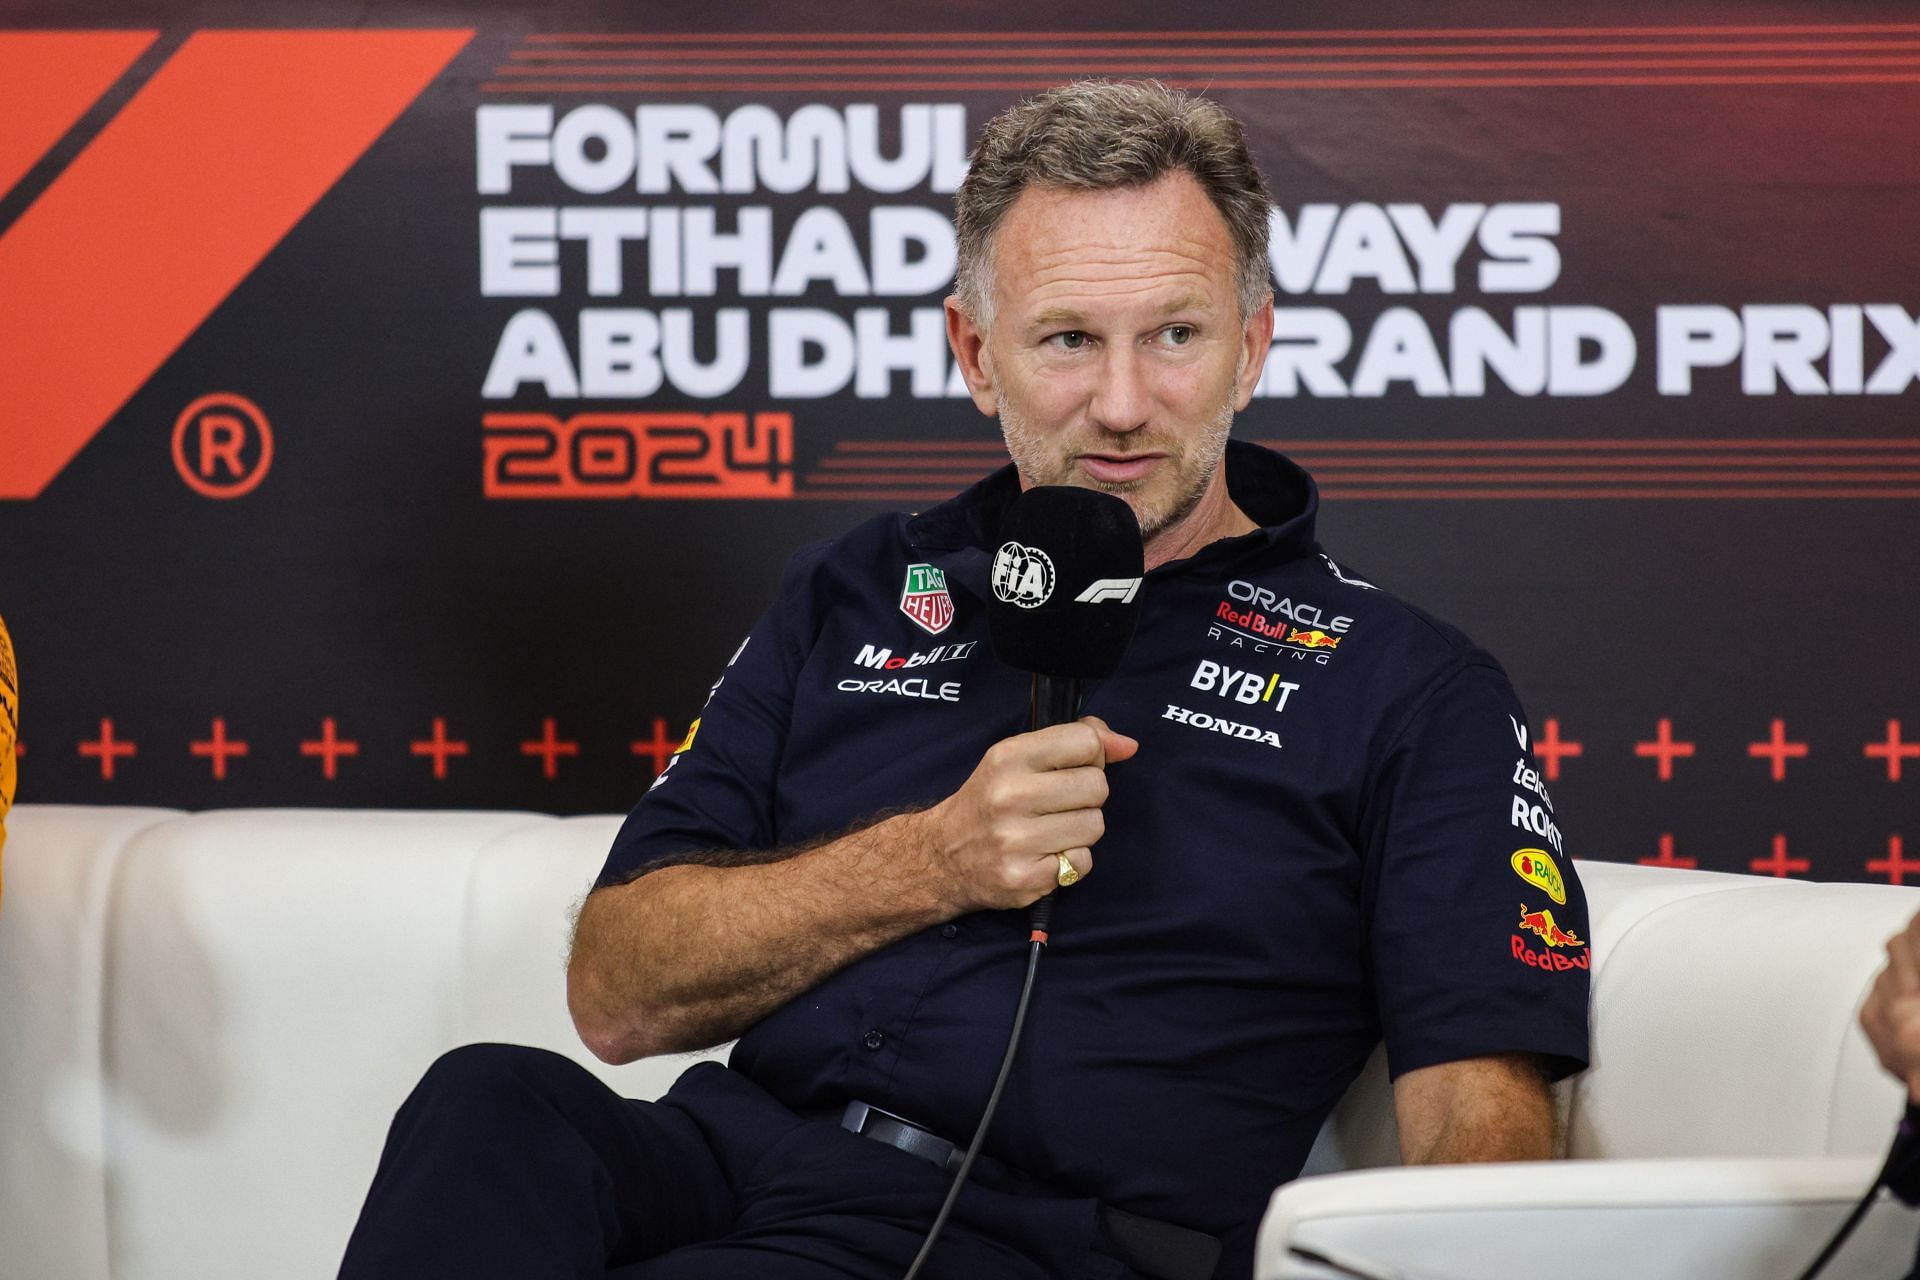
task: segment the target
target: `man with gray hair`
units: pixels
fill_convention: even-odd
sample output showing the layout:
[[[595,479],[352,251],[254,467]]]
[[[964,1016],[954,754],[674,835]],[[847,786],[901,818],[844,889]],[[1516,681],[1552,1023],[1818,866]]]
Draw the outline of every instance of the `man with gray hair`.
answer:
[[[1258,380],[1274,327],[1266,254],[1269,197],[1235,119],[1218,106],[1147,83],[1088,82],[1038,95],[989,122],[958,197],[959,269],[948,334],[975,405],[1000,421],[1013,464],[927,513],[881,517],[794,557],[772,608],[729,663],[680,754],[631,813],[580,916],[568,971],[568,1003],[583,1042],[609,1063],[738,1041],[728,1066],[694,1065],[657,1104],[620,1099],[572,1062],[534,1050],[473,1045],[438,1061],[398,1115],[343,1272],[350,1276],[894,1277],[905,1272],[942,1201],[1004,1050],[1028,943],[1022,908],[1059,887],[1063,919],[999,1113],[925,1274],[931,1277],[1245,1277],[1260,1213],[1273,1186],[1296,1175],[1323,1120],[1383,1040],[1406,1161],[1545,1158],[1553,1145],[1548,1081],[1585,1065],[1588,953],[1584,899],[1528,748],[1527,720],[1498,665],[1459,633],[1340,568],[1315,542],[1313,481],[1279,454],[1227,439]],[[1118,495],[1140,521],[1147,571],[1134,647],[1075,722],[1025,733],[1027,677],[995,662],[982,640],[990,549],[1013,497],[1033,485],[1076,485]]]

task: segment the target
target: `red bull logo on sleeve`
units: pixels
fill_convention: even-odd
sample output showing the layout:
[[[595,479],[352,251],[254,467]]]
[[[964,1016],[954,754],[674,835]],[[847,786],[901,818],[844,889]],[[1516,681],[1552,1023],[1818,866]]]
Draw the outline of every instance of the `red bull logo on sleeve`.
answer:
[[[1520,907],[1521,915],[1516,928],[1534,933],[1544,941],[1549,948],[1582,947],[1588,945],[1573,933],[1563,930],[1555,921],[1550,908],[1531,912],[1523,902]]]
[[[1531,967],[1546,972],[1563,972],[1575,970],[1591,970],[1591,950],[1583,947],[1575,954],[1548,951],[1543,953],[1533,950],[1521,934],[1516,933],[1511,936],[1511,953],[1514,958]]]

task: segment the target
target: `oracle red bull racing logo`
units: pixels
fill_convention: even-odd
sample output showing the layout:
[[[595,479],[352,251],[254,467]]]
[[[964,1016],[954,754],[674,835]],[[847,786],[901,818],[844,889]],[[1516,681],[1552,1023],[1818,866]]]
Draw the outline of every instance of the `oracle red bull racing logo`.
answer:
[[[1312,660],[1324,666],[1346,636],[1354,620],[1346,615],[1331,616],[1315,604],[1295,600],[1249,582],[1235,580],[1228,585],[1228,599],[1218,602],[1208,630],[1209,637],[1238,648],[1251,645],[1255,654],[1285,653],[1297,660]]]

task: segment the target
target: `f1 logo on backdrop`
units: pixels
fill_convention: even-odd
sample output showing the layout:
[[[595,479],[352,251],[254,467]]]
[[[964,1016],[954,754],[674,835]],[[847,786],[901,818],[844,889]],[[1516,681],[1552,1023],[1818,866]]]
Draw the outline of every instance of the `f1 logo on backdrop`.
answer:
[[[466,30],[217,30],[192,33],[0,238],[0,406],[0,499],[34,499],[380,137],[472,37]],[[0,31],[0,195],[11,189],[160,38],[150,31]]]

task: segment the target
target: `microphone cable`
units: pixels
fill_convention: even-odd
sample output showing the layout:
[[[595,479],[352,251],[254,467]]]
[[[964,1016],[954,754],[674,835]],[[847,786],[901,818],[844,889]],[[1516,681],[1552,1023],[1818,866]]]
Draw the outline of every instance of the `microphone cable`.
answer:
[[[905,1280],[916,1280],[949,1218],[979,1152],[1000,1100],[1020,1043],[1041,954],[1048,941],[1046,927],[1051,915],[1053,894],[1049,893],[1029,908],[1031,927],[1028,959],[1023,984],[1004,1056],[983,1113],[945,1199],[919,1251],[905,1275]]]
[[[1915,1153],[1916,1137],[1920,1137],[1910,1110],[1900,1123],[1883,1165],[1862,1197],[1812,1262],[1798,1275],[1797,1280],[1812,1280],[1821,1273],[1849,1238],[1895,1170],[1910,1162]]]

